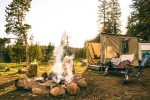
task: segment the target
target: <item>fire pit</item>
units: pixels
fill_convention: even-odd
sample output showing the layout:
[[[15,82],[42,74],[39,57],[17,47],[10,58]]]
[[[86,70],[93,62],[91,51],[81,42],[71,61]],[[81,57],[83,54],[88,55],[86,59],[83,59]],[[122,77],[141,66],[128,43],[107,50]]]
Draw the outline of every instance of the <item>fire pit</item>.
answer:
[[[67,36],[63,34],[62,38],[61,43],[60,45],[55,47],[53,55],[55,59],[55,62],[52,69],[50,74],[48,76],[47,73],[43,73],[41,77],[33,77],[31,78],[27,77],[19,78],[16,82],[16,86],[18,89],[22,89],[31,90],[33,94],[37,94],[39,95],[46,94],[50,94],[53,96],[57,96],[65,94],[74,95],[78,94],[79,93],[81,88],[83,88],[87,87],[87,84],[85,79],[78,75],[74,75],[73,72],[74,67],[73,60],[74,56],[73,55],[69,56],[65,55],[67,56],[63,57],[64,54],[64,44],[63,44],[66,38],[64,37]],[[62,59],[63,58],[63,61]]]

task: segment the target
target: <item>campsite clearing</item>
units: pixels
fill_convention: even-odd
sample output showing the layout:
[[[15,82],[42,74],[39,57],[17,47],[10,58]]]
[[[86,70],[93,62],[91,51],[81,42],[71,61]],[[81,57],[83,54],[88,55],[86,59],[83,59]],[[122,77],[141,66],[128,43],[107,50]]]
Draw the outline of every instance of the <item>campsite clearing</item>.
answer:
[[[75,68],[76,74],[81,75],[85,78],[86,78],[88,84],[87,88],[83,88],[78,95],[73,96],[67,95],[63,95],[56,98],[51,96],[52,95],[41,95],[43,96],[34,95],[30,92],[21,90],[21,91],[16,90],[15,86],[14,85],[14,80],[19,77],[25,74],[17,74],[13,72],[14,73],[8,74],[1,74],[0,77],[0,100],[61,100],[100,100],[107,99],[105,100],[112,99],[116,100],[120,99],[127,100],[131,99],[136,100],[140,100],[144,99],[145,100],[149,100],[150,96],[150,76],[149,71],[150,73],[150,68],[144,68],[143,77],[141,81],[141,82],[136,79],[133,78],[127,85],[122,85],[121,82],[121,78],[123,78],[119,75],[113,75],[113,74],[106,76],[102,76],[102,73],[98,71],[94,71],[86,69],[86,66],[81,66],[81,64],[80,62],[76,62],[75,64]],[[50,72],[51,66],[47,65],[39,65],[39,75],[44,72],[46,71]],[[10,68],[14,71],[16,67],[12,68]],[[9,73],[11,72],[7,72],[5,73]]]

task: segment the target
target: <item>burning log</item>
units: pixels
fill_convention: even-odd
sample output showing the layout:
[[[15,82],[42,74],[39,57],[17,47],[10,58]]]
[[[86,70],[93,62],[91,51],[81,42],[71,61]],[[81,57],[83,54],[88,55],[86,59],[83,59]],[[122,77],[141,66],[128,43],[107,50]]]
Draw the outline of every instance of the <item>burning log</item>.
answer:
[[[50,88],[49,90],[49,86],[48,88],[44,83],[40,83],[36,85],[33,85],[32,88],[32,92],[33,94],[42,95],[49,94]]]
[[[65,89],[61,87],[55,87],[50,90],[50,94],[53,96],[59,96],[65,94]]]
[[[66,87],[68,94],[73,95],[75,95],[79,93],[80,89],[75,82],[72,82]]]
[[[38,83],[34,80],[27,77],[21,77],[23,78],[18,78],[15,82],[15,87],[16,85],[17,89],[21,89],[30,90],[33,85],[37,84]]]
[[[28,74],[28,70],[26,69],[18,69],[18,74]]]
[[[38,68],[37,64],[33,64],[29,65],[29,67],[28,72],[29,70],[28,76],[31,77],[36,77],[37,75],[37,68]]]

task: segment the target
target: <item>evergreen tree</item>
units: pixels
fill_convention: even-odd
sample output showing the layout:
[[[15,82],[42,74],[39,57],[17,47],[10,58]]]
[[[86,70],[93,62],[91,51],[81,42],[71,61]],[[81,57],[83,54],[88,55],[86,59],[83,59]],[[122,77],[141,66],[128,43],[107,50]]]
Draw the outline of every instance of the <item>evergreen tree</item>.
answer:
[[[104,32],[114,34],[119,34],[121,32],[120,27],[120,23],[121,11],[120,6],[118,2],[118,0],[99,0],[100,4],[100,6],[98,6],[98,10],[99,8],[98,12],[99,16],[99,20],[98,20],[100,23],[100,27],[102,24],[101,31]]]
[[[34,44],[30,45],[29,49],[30,53],[29,51],[30,61],[34,61],[35,59],[39,61],[41,61],[43,58],[43,53],[41,48],[39,44],[35,43],[37,44]]]
[[[5,30],[7,34],[10,34],[11,33],[17,36],[17,38],[22,39],[24,44],[26,48],[26,59],[28,65],[29,63],[29,57],[28,42],[28,37],[27,39],[28,35],[27,32],[31,27],[32,26],[26,23],[25,22],[25,18],[26,14],[29,10],[31,3],[32,0],[13,0],[6,8],[5,13],[6,11],[6,22],[7,22],[5,26],[6,28],[6,30]]]
[[[121,25],[120,24],[121,10],[120,8],[119,1],[118,0],[110,0],[110,5],[109,3],[110,7],[110,9],[109,16],[111,17],[109,17],[111,21],[110,20],[111,23],[111,28],[112,26],[111,30],[112,28],[111,33],[116,34],[120,34],[121,31],[120,28]]]
[[[128,19],[127,32],[127,34],[134,36],[138,36],[142,39],[146,41],[149,40],[150,42],[150,1],[148,0],[132,0],[132,4],[131,6],[133,9],[133,13],[132,11],[130,19]],[[132,18],[132,22],[131,20]]]
[[[45,58],[45,61],[48,61],[53,55],[54,45],[53,47],[52,43],[49,43],[49,44],[46,49],[45,56],[44,60]]]
[[[108,26],[107,26],[109,21],[108,20],[108,10],[109,6],[108,3],[109,5],[108,0],[98,0],[100,4],[98,7],[98,17],[99,17],[98,21],[101,27],[100,26],[102,32],[107,32],[108,33],[108,32],[107,29],[108,31]],[[102,25],[103,26],[101,26],[101,25]]]

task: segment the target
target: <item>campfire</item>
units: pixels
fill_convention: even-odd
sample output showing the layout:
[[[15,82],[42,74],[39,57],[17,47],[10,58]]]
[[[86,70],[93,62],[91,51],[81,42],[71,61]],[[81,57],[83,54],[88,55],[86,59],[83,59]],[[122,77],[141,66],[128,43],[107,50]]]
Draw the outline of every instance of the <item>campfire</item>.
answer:
[[[65,34],[63,34],[60,45],[55,47],[53,55],[54,57],[55,62],[52,69],[50,74],[48,75],[46,72],[41,75],[41,77],[33,77],[31,78],[27,77],[19,78],[16,82],[16,86],[18,89],[22,89],[31,90],[33,94],[50,94],[54,96],[57,96],[65,94],[75,95],[79,93],[80,89],[86,87],[87,85],[85,78],[80,77],[82,76],[76,75],[74,73],[74,66],[73,61],[74,57],[73,55],[69,56],[68,55],[64,56],[64,44],[66,39]],[[38,65],[33,65],[36,66]]]

